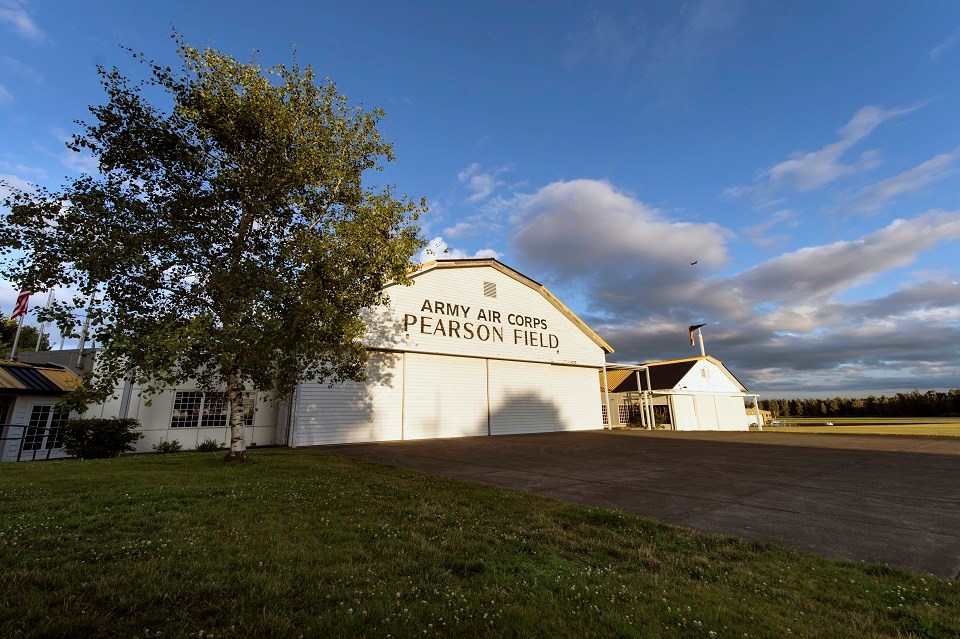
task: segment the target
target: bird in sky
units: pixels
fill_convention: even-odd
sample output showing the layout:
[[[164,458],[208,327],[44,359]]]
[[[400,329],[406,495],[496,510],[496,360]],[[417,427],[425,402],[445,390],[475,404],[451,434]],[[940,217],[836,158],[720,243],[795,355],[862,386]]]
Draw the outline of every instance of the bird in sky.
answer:
[[[699,259],[694,261],[689,264],[692,266],[698,264]]]

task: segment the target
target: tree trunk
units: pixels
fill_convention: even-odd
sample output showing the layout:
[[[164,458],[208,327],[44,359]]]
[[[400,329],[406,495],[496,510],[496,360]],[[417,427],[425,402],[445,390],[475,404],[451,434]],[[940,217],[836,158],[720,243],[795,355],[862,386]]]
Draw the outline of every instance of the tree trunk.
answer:
[[[244,431],[243,389],[237,373],[228,374],[226,394],[230,404],[229,421],[231,434],[230,449],[224,458],[224,462],[241,461],[246,461],[247,457],[245,452]]]

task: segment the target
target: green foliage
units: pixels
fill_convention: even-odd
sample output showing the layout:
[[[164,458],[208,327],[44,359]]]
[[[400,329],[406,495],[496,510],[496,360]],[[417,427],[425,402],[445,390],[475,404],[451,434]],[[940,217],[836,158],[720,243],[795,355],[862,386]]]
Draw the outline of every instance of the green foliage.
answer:
[[[12,346],[17,330],[18,321],[13,319],[8,316],[4,316],[0,321],[0,353],[3,353],[3,357],[7,357]],[[17,352],[32,352],[37,350],[37,340],[39,329],[34,326],[25,324],[22,329],[18,343]],[[50,351],[49,334],[45,332],[40,342],[40,351]]]
[[[64,425],[63,437],[64,447],[70,454],[83,459],[94,459],[116,457],[123,452],[131,452],[135,450],[135,443],[144,437],[143,433],[137,431],[139,424],[138,420],[131,418],[122,419],[84,418],[68,419]]]
[[[196,450],[202,452],[214,452],[219,450],[223,447],[217,439],[208,438],[203,441],[197,445]]]
[[[155,452],[161,454],[166,454],[179,452],[182,450],[182,446],[178,440],[162,440],[154,444],[152,448]]]
[[[891,397],[886,396],[859,398],[837,397],[827,399],[811,398],[779,399],[764,399],[759,401],[762,409],[771,411],[774,417],[945,417],[960,416],[960,389],[952,389],[948,391],[929,390],[924,393],[917,391],[898,393]]]
[[[0,274],[24,289],[45,290],[60,284],[80,292],[73,300],[60,300],[43,316],[56,320],[62,331],[76,333],[76,316],[95,291],[98,297],[83,313],[91,319],[91,338],[103,347],[89,400],[106,398],[124,376],[149,393],[194,378],[202,388],[224,390],[236,406],[244,389],[259,389],[283,398],[304,378],[333,382],[363,377],[366,352],[360,341],[365,329],[360,311],[384,301],[382,290],[389,282],[407,284],[411,257],[422,244],[415,222],[426,203],[397,196],[391,187],[370,187],[368,177],[394,159],[392,145],[382,139],[377,127],[385,112],[351,106],[332,81],[319,81],[311,67],[245,64],[212,49],[197,50],[175,37],[182,65],[175,70],[132,53],[147,77],[133,82],[116,68],[97,67],[107,102],[89,108],[94,118],[67,146],[74,151],[91,153],[99,164],[99,175],[82,175],[59,192],[13,190],[3,203],[10,209],[0,222]],[[233,444],[243,450],[241,415],[232,414]]]
[[[0,562],[5,572],[0,584],[0,636],[11,637],[325,637],[465,638],[716,637],[957,637],[960,633],[960,583],[858,562],[836,562],[799,551],[663,525],[640,517],[303,449],[265,449],[243,468],[224,465],[207,455],[135,456],[89,463],[0,464]]]

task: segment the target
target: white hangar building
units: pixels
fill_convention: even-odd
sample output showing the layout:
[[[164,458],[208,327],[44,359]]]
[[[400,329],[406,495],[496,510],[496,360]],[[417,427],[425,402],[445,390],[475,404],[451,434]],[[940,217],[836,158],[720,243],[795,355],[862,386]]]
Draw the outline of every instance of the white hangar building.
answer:
[[[602,401],[597,377],[613,349],[543,286],[493,259],[441,260],[424,264],[412,277],[412,286],[388,286],[389,305],[371,309],[367,316],[368,382],[337,384],[307,383],[299,385],[290,401],[287,432],[277,441],[292,446],[596,429],[603,428]]]

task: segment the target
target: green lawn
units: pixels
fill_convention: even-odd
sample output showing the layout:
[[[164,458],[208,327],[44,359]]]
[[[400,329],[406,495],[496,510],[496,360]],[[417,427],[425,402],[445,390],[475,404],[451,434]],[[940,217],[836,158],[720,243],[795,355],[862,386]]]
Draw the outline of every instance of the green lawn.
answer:
[[[960,437],[960,418],[793,418],[787,417],[779,420],[790,424],[779,426],[765,426],[763,431],[776,432],[831,434],[862,434]],[[829,421],[833,425],[826,425]]]
[[[0,466],[0,557],[2,565],[0,636],[387,637],[813,637],[958,636],[960,629],[960,586],[950,581],[904,573],[881,566],[832,562],[799,551],[675,529],[615,512],[570,505],[533,496],[330,455],[316,450],[255,450],[248,465],[223,465],[218,453],[130,457],[118,460],[7,464]]]

